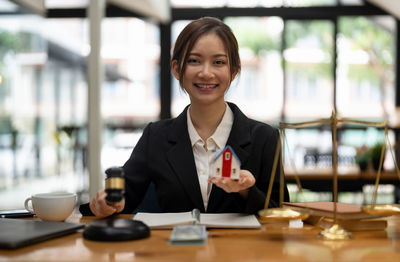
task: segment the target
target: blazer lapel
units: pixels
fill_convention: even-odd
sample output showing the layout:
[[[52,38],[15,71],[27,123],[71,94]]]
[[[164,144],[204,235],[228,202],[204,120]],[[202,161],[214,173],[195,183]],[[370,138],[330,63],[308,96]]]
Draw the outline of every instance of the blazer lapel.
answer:
[[[202,212],[205,212],[204,206],[201,194],[194,157],[189,135],[187,129],[187,120],[186,116],[187,112],[187,107],[176,119],[168,135],[169,142],[173,144],[171,148],[167,153],[167,158],[179,180],[182,184],[184,189],[197,208]]]
[[[234,114],[234,119],[231,131],[227,141],[227,145],[231,146],[240,160],[242,167],[247,161],[250,153],[248,152],[251,141],[250,133],[250,129],[248,125],[247,117],[243,114],[237,106],[231,103],[228,103]],[[226,199],[226,195],[225,191],[216,189],[216,186],[213,186],[210,195],[208,203],[208,208],[211,212],[219,206],[223,206],[219,204]]]

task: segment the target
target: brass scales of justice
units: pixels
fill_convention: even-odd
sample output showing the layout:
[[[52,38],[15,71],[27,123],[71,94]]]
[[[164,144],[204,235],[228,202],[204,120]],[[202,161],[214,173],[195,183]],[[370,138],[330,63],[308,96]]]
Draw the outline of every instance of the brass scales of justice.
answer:
[[[285,140],[285,129],[289,128],[294,129],[298,129],[310,126],[327,124],[331,125],[332,131],[332,145],[333,199],[334,206],[333,213],[333,226],[320,232],[318,237],[325,240],[343,240],[352,238],[352,234],[341,227],[337,222],[337,207],[338,185],[338,167],[337,144],[337,127],[339,123],[345,123],[361,125],[369,127],[384,127],[384,142],[381,150],[379,166],[377,173],[371,204],[362,206],[362,212],[377,216],[387,216],[400,214],[400,206],[395,204],[376,204],[377,193],[386,149],[386,143],[387,143],[395,165],[397,175],[400,180],[400,172],[388,136],[388,130],[387,121],[373,122],[338,118],[334,110],[330,118],[296,123],[280,123],[280,135],[276,150],[268,189],[264,208],[258,212],[261,221],[275,221],[304,220],[309,217],[309,213],[303,209],[297,209],[293,207],[282,207],[284,191],[283,188],[284,183],[283,164],[283,152],[282,148]],[[268,208],[272,191],[272,187],[277,169],[278,161],[280,166],[280,208]],[[295,172],[295,177],[298,188],[302,190],[300,179]]]

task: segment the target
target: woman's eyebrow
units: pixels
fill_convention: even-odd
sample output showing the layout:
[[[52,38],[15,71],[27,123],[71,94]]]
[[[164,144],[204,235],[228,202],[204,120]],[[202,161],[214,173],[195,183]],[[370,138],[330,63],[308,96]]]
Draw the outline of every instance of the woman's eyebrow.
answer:
[[[220,56],[225,57],[229,57],[225,54],[216,54],[212,56],[215,57],[222,57]],[[189,56],[197,56],[201,57],[202,55],[198,53],[189,53]]]

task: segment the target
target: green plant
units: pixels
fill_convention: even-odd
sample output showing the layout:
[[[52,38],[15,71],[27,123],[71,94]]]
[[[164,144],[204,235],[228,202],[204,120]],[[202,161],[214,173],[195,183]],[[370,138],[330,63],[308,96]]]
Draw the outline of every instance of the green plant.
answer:
[[[371,152],[369,148],[365,145],[364,145],[361,147],[356,148],[356,153],[355,160],[358,165],[359,165],[360,169],[360,170],[364,171],[367,169],[368,165],[368,164],[371,160]]]
[[[383,147],[383,143],[379,142],[375,144],[370,150],[372,164],[374,169],[377,170],[379,169],[379,165],[381,156],[382,149]]]

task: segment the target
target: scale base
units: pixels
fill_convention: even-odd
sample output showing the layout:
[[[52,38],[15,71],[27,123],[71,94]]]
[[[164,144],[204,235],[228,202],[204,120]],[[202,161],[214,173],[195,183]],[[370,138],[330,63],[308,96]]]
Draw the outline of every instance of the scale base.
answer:
[[[337,224],[334,224],[333,226],[320,232],[318,236],[320,239],[327,240],[347,240],[353,238],[353,237],[352,233],[349,232],[344,229]]]

